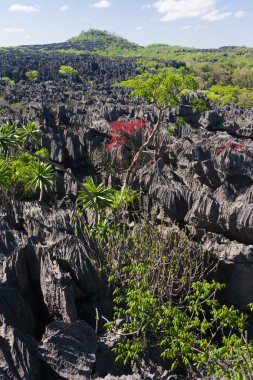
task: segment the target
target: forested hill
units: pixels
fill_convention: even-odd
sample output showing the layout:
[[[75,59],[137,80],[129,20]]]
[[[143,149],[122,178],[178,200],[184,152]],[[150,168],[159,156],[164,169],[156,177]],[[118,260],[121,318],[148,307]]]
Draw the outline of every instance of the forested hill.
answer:
[[[106,31],[102,31],[93,29],[91,29],[86,32],[85,31],[81,31],[80,35],[75,37],[70,38],[67,42],[74,43],[79,43],[87,48],[91,47],[93,50],[98,49],[106,49],[113,46],[116,48],[133,50],[137,50],[142,47],[123,38],[110,33]]]
[[[64,50],[67,52],[71,50],[76,53],[90,52],[91,51],[97,54],[102,54],[112,55],[117,54],[121,56],[126,56],[164,58],[169,54],[181,55],[206,53],[215,54],[226,57],[232,55],[252,55],[253,49],[249,47],[230,46],[226,46],[215,49],[198,49],[193,47],[179,46],[157,43],[148,45],[144,47],[107,31],[92,29],[87,30],[89,31],[83,31],[77,36],[75,36],[63,42],[39,45],[24,45],[11,48],[0,48],[0,51],[13,50],[29,50],[45,52],[56,51],[60,49]]]

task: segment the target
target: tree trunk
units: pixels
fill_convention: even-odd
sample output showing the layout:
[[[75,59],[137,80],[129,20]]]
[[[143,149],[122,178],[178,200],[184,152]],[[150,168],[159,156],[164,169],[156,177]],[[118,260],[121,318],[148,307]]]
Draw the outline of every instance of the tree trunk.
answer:
[[[43,185],[40,189],[40,195],[39,200],[41,203],[44,197],[44,189]]]
[[[128,183],[130,176],[134,169],[141,156],[142,152],[151,144],[159,129],[162,119],[163,113],[163,109],[159,109],[158,118],[157,122],[153,130],[153,131],[146,142],[141,146],[135,155],[128,169],[127,170],[125,178],[121,191],[120,201],[122,200],[123,194],[126,187]]]

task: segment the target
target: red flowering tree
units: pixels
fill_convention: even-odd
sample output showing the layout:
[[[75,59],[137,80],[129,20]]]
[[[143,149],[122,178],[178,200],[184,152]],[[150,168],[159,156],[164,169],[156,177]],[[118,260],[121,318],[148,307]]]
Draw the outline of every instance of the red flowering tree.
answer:
[[[157,112],[157,121],[148,137],[146,142],[142,145],[134,156],[131,163],[126,172],[122,188],[122,195],[125,188],[129,181],[130,175],[134,170],[139,159],[145,149],[152,143],[154,138],[158,132],[162,122],[164,112],[166,109],[180,105],[182,101],[182,96],[188,91],[194,91],[198,89],[198,82],[196,77],[184,68],[177,69],[171,68],[164,68],[156,74],[152,74],[148,72],[142,74],[132,79],[116,84],[118,86],[132,88],[130,95],[131,96],[144,99],[150,103],[153,103]]]
[[[230,141],[227,141],[216,149],[216,157],[220,155],[226,150],[230,149],[232,151],[238,151],[244,149],[244,144],[237,144],[237,146],[234,142]]]
[[[133,137],[134,133],[138,130],[140,130],[148,124],[147,120],[136,119],[138,120],[124,121],[118,121],[111,123],[110,140],[109,142],[106,146],[105,151],[115,151],[116,153],[116,158],[119,159],[120,149],[121,151],[122,146],[126,145],[129,140]]]

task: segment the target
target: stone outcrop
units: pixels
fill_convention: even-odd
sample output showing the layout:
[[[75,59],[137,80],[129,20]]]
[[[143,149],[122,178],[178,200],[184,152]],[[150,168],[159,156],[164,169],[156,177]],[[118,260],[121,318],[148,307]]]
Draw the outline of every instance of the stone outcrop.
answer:
[[[39,348],[39,352],[45,361],[62,379],[71,380],[77,380],[88,379],[92,372],[96,357],[95,355],[97,348],[97,339],[94,331],[88,324],[83,321],[78,321],[72,324],[60,322],[53,323],[48,326],[44,335],[43,335],[41,344]]]
[[[125,378],[180,379],[171,374],[133,375],[129,368],[112,368],[113,359],[110,344],[95,336],[96,310],[107,312],[111,302],[106,297],[106,286],[95,265],[101,258],[92,240],[82,232],[81,225],[73,220],[73,203],[64,197],[67,193],[72,200],[78,191],[77,187],[66,173],[58,171],[56,175],[53,194],[47,203],[16,201],[11,206],[1,203],[0,226],[0,378],[48,380],[97,378],[105,376],[109,371],[108,379],[116,378],[125,373]],[[131,183],[134,188],[142,188],[146,198],[145,208],[156,211],[157,218],[168,218],[182,226],[186,225],[196,240],[201,243],[206,251],[218,258],[217,279],[227,284],[224,294],[225,301],[245,309],[253,299],[253,111],[233,106],[221,108],[213,106],[203,115],[193,112],[186,98],[184,104],[166,113],[161,130],[154,143],[144,153],[142,163],[131,176]],[[14,51],[0,54],[0,76],[9,76],[17,82],[14,87],[1,83],[0,122],[19,120],[20,125],[31,119],[37,121],[43,128],[42,145],[49,150],[51,160],[61,164],[81,181],[95,171],[90,158],[97,152],[103,153],[110,136],[110,123],[116,120],[147,119],[153,126],[157,119],[154,108],[138,100],[128,99],[128,90],[112,87],[112,83],[136,75],[136,63],[134,59],[119,59],[112,61],[102,57],[65,55],[58,53],[48,56],[37,51],[33,54]],[[126,163],[145,139],[145,134],[136,134],[122,153]],[[63,64],[68,64],[78,69],[79,76],[67,79],[60,76],[59,67]],[[168,125],[176,121],[178,116],[183,117],[186,124],[171,135],[167,132]],[[36,68],[39,72],[39,81],[34,83],[25,80],[25,72]],[[120,182],[121,176],[116,172],[110,174],[100,173],[109,182]],[[83,84],[80,76],[86,77]],[[105,363],[106,371],[101,369]]]
[[[100,261],[98,253],[88,237],[80,233],[80,237],[74,236],[74,229],[79,228],[71,217],[71,209],[67,207],[52,207],[34,202],[15,202],[16,221],[9,209],[1,215],[0,254],[1,265],[0,280],[0,325],[1,333],[0,356],[0,377],[4,379],[37,379],[51,378],[50,372],[55,373],[56,378],[64,378],[64,365],[65,367],[65,378],[70,379],[66,374],[67,368],[73,367],[73,378],[85,379],[92,370],[95,362],[96,340],[94,329],[87,324],[84,320],[95,326],[96,307],[102,310],[106,300],[103,280],[94,266],[93,261]],[[70,352],[64,352],[64,344],[70,350],[75,338],[78,342],[72,347],[74,353],[79,346],[79,352],[76,356],[77,363],[73,364]],[[47,325],[46,333],[41,337]],[[40,349],[37,343],[41,340]],[[65,338],[61,344],[61,336]],[[83,361],[79,360],[82,355]]]

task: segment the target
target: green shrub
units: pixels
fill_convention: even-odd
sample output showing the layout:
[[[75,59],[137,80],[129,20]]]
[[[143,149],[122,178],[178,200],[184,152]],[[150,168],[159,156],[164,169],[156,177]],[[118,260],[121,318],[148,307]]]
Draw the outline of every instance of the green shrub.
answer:
[[[232,380],[251,380],[253,371],[253,342],[249,341],[247,335],[247,315],[234,308],[219,304],[216,298],[216,292],[222,289],[224,285],[214,282],[210,283],[205,280],[191,283],[191,293],[180,298],[180,302],[170,302],[160,303],[148,281],[146,272],[150,269],[141,264],[136,267],[133,262],[132,266],[124,268],[128,273],[129,277],[123,288],[119,287],[114,292],[114,321],[106,325],[107,328],[115,330],[122,336],[122,340],[114,349],[117,359],[127,363],[140,360],[145,350],[152,344],[160,354],[162,358],[168,362],[171,370],[175,370],[179,367],[189,375],[214,376],[218,379],[224,378]]]
[[[0,81],[3,81],[7,83],[12,86],[16,85],[15,84],[15,81],[6,76],[2,77],[0,77]]]
[[[90,177],[87,182],[83,184],[83,189],[79,191],[75,206],[79,217],[83,216],[87,210],[93,213],[97,213],[97,217],[93,223],[89,225],[89,233],[97,237],[101,235],[106,236],[110,233],[111,229],[110,225],[117,216],[121,209],[125,207],[128,203],[132,202],[135,196],[135,192],[129,189],[125,189],[122,194],[120,190],[116,190],[110,187],[106,187],[103,183],[95,184],[93,179]]]
[[[108,264],[107,273],[108,277],[116,278],[119,284],[124,284],[129,278],[128,267],[144,265],[148,283],[158,298],[160,303],[167,301],[172,300],[190,292],[191,284],[195,281],[205,278],[211,269],[212,265],[211,259],[205,256],[200,246],[188,239],[184,232],[169,225],[164,224],[158,225],[154,222],[148,219],[148,215],[132,213],[130,209],[130,214],[123,216],[111,225],[110,233],[106,237],[102,237],[98,242],[102,249],[105,260]],[[129,224],[135,226],[130,229]]]
[[[253,366],[253,345],[247,336],[247,314],[241,312],[232,306],[222,305],[217,298],[217,293],[223,289],[224,285],[214,282],[208,282],[207,278],[216,265],[209,257],[205,257],[200,246],[188,239],[182,231],[164,224],[158,225],[142,215],[136,216],[129,225],[122,221],[112,226],[109,234],[97,236],[99,245],[104,256],[104,265],[113,294],[114,302],[114,318],[105,326],[121,336],[121,340],[114,349],[117,359],[127,363],[140,361],[150,345],[155,347],[172,371],[178,368],[190,375],[213,376],[218,379],[224,378],[232,380],[252,380]]]
[[[41,130],[35,122],[29,122],[21,127],[17,127],[16,123],[13,124],[7,123],[0,125],[0,185],[7,190],[6,194],[11,193],[13,197],[18,194],[21,196],[30,196],[36,193],[39,188],[40,192],[40,200],[42,200],[44,191],[51,189],[53,182],[53,168],[50,162],[43,162],[43,160],[48,161],[48,152],[44,149],[40,149],[38,152],[27,149],[27,146],[31,146],[35,149],[41,137]]]
[[[78,73],[78,71],[71,66],[63,65],[62,65],[59,70],[59,73],[70,77]]]
[[[27,78],[33,81],[39,80],[38,79],[38,71],[36,70],[29,70],[31,71],[27,71],[25,74]]]
[[[238,104],[245,107],[252,107],[253,105],[253,96],[252,91],[233,86],[221,86],[215,85],[210,88],[210,90],[204,91],[210,101],[216,103],[223,105],[236,104]]]

